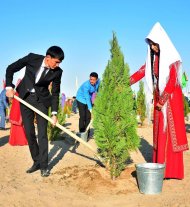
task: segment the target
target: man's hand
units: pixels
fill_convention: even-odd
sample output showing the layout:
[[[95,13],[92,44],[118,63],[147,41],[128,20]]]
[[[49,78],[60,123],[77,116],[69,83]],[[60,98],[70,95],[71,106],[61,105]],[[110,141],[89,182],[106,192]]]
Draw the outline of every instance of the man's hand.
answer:
[[[53,121],[52,125],[55,126],[58,121],[57,116],[56,115],[52,115],[52,117],[51,117]]]
[[[13,98],[15,93],[15,92],[13,88],[9,88],[11,89],[6,89],[6,96],[9,98]]]

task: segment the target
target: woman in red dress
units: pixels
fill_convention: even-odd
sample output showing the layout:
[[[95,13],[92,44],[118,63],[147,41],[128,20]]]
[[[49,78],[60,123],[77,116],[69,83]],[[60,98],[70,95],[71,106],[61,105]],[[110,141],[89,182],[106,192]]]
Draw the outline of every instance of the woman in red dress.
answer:
[[[20,145],[20,146],[28,144],[25,133],[24,128],[22,122],[22,118],[20,110],[20,103],[15,99],[13,99],[12,102],[12,104],[10,112],[10,118],[9,118],[11,125],[9,141],[9,144],[13,146]],[[18,93],[14,94],[18,96]]]
[[[182,72],[181,67],[181,58],[179,54],[165,31],[159,23],[156,23],[153,27],[146,39],[148,46],[148,52],[146,62],[139,70],[130,77],[130,83],[134,84],[145,76],[145,91],[147,110],[150,108],[153,98],[154,104],[154,113],[153,136],[153,162],[158,163],[165,163],[166,167],[165,172],[165,178],[169,178],[184,179],[183,151],[188,150],[188,146],[185,127],[184,118],[183,101],[182,97],[181,82],[182,78],[181,77]]]

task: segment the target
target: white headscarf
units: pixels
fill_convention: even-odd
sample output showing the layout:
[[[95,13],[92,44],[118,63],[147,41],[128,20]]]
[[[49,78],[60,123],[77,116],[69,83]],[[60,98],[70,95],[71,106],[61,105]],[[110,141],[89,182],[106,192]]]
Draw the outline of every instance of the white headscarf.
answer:
[[[160,51],[159,64],[159,83],[158,83],[160,94],[161,95],[165,88],[169,78],[170,68],[171,64],[175,63],[176,61],[180,61],[180,63],[182,62],[179,54],[165,31],[162,27],[158,21],[153,27],[148,35],[145,40],[147,43],[147,39],[149,39],[155,43],[159,44]],[[146,97],[147,109],[149,108],[152,101],[153,95],[153,84],[151,68],[150,50],[150,46],[148,44],[148,50],[146,62],[145,77],[145,91]],[[182,70],[180,69],[176,72],[178,72],[178,83],[181,84],[182,77]],[[166,104],[165,104],[162,110],[164,114],[164,117],[166,117]]]

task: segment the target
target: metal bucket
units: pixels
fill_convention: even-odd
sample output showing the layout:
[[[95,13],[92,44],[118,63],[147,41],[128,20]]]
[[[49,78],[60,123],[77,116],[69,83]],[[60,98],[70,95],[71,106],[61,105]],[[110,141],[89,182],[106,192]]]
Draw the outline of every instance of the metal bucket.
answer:
[[[144,163],[140,164],[136,164],[137,179],[139,188],[139,191],[144,194],[156,194],[161,193],[163,184],[163,180],[164,176],[165,165],[164,164],[154,163]]]
[[[79,132],[75,134],[83,140],[83,141],[87,142],[88,134],[87,132]]]

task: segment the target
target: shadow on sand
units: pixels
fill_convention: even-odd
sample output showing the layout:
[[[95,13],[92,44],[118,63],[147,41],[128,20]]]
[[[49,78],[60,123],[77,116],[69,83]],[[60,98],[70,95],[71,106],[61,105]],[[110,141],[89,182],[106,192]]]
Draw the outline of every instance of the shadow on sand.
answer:
[[[49,156],[48,154],[49,159],[49,163],[48,166],[50,172],[54,166],[62,159],[69,149],[70,147],[71,146],[63,141],[52,141],[51,143],[53,146],[49,152]]]
[[[66,128],[69,126],[71,126],[71,123],[65,123],[63,126]]]
[[[50,150],[48,155],[49,159],[49,161],[48,168],[50,172],[56,164],[57,165],[59,162],[64,156],[68,151],[77,155],[88,159],[91,160],[95,161],[98,165],[102,165],[101,164],[98,159],[93,158],[82,154],[77,152],[76,149],[78,148],[79,144],[77,141],[65,133],[63,134],[62,135],[62,140],[56,141],[51,141],[51,145],[53,145],[53,146]]]
[[[150,143],[146,141],[147,140],[143,138],[145,137],[141,137],[141,141],[140,143],[141,147],[139,149],[146,162],[152,162],[153,149],[152,145],[148,144]]]
[[[75,140],[67,134],[65,133],[63,133],[59,139],[60,140],[55,141],[51,141],[50,144],[54,146],[50,149],[48,156],[49,160],[49,162],[48,167],[50,171],[51,171],[54,166],[60,161],[69,150],[71,146],[73,146],[75,142]]]
[[[5,137],[0,138],[0,147],[1,147],[8,143],[9,139],[9,136],[5,136]]]

